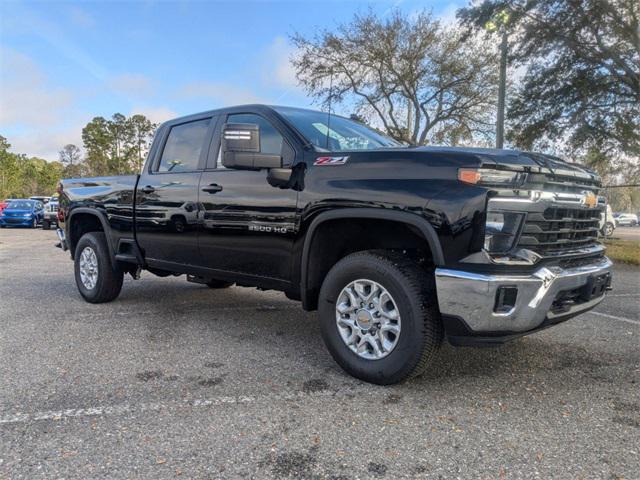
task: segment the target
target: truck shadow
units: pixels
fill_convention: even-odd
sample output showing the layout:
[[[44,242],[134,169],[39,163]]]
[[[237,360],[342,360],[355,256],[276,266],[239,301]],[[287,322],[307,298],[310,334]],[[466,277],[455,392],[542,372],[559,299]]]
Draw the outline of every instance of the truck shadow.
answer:
[[[147,341],[164,344],[171,348],[179,348],[180,329],[188,326],[204,335],[202,340],[216,346],[219,351],[229,350],[229,357],[239,350],[267,359],[273,368],[294,369],[296,365],[304,365],[304,373],[329,379],[331,383],[351,384],[353,380],[337,366],[325,348],[319,333],[317,314],[303,312],[298,304],[275,292],[263,292],[237,287],[221,290],[215,290],[175,281],[132,283],[126,285],[120,298],[109,306],[119,311],[131,313],[130,320],[140,323],[147,332]],[[561,336],[550,338],[546,332],[525,337],[497,348],[475,348],[453,347],[445,343],[425,374],[394,388],[399,390],[423,388],[451,381],[478,378],[500,379],[511,382],[552,373],[565,372],[561,377],[582,383],[586,380],[613,383],[607,370],[622,367],[632,372],[637,358],[600,351],[592,344],[564,343],[558,341]],[[91,306],[96,309],[105,307]]]

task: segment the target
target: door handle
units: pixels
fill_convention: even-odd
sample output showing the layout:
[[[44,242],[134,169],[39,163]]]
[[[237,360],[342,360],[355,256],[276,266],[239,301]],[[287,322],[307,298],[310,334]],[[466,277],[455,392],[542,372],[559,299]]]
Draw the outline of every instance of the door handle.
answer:
[[[151,186],[148,185],[144,187],[140,190],[144,193],[147,194],[153,193],[155,190],[155,188]]]
[[[212,194],[214,194],[223,190],[223,187],[217,184],[214,183],[202,188],[202,191]]]

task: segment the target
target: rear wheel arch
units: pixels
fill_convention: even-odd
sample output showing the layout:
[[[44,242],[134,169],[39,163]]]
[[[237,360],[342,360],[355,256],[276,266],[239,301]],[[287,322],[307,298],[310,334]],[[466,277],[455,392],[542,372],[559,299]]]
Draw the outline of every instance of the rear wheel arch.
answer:
[[[413,213],[370,208],[345,208],[321,213],[312,220],[306,232],[300,265],[300,288],[304,310],[313,310],[317,308],[317,300],[322,281],[330,269],[343,257],[353,252],[373,249],[400,249],[415,248],[418,241],[430,257],[430,261],[436,266],[444,264],[444,256],[439,239],[432,225],[425,219]],[[353,232],[343,230],[339,226],[353,222],[371,226],[380,225],[384,231],[386,240],[368,242],[363,241],[356,245],[340,250]],[[329,255],[320,255],[323,260],[316,264],[311,257],[319,253],[318,244],[335,225],[335,231],[329,235],[339,235],[336,239],[331,241],[331,251]],[[400,237],[389,242],[389,237],[396,234]],[[393,235],[387,229],[395,226]]]
[[[72,258],[74,258],[76,246],[84,234],[91,232],[104,232],[112,262],[115,260],[115,251],[109,231],[109,227],[108,222],[104,215],[98,212],[94,209],[84,208],[80,208],[72,211],[67,220],[68,226],[68,235],[69,247]]]

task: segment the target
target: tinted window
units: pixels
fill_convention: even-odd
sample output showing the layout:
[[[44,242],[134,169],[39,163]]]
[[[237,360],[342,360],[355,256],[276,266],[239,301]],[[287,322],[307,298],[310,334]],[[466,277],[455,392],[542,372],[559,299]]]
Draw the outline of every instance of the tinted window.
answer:
[[[328,113],[288,107],[275,107],[276,111],[282,115],[311,143],[320,149],[332,151],[353,150],[364,150],[388,147],[395,147],[402,146],[398,142],[372,129],[361,123],[343,117],[332,115],[330,119]]]
[[[205,119],[197,121],[179,125],[172,127],[170,131],[163,151],[158,170],[160,172],[181,172],[197,170],[200,154],[202,150],[210,121],[210,119]]]
[[[6,208],[11,209],[21,209],[28,210],[33,208],[35,202],[31,201],[11,201]]]
[[[261,153],[281,155],[282,151],[283,137],[267,120],[260,116],[255,114],[234,114],[229,116],[227,122],[230,123],[242,123],[257,124],[260,131],[260,149]]]

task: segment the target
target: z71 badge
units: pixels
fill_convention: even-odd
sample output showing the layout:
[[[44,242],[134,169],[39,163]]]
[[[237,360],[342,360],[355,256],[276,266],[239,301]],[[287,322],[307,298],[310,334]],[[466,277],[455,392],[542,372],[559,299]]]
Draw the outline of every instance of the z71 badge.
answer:
[[[324,166],[344,165],[347,161],[349,157],[347,156],[341,156],[339,157],[318,157],[313,165]]]

